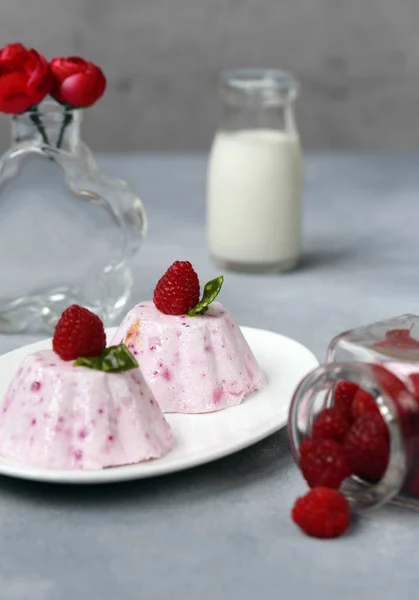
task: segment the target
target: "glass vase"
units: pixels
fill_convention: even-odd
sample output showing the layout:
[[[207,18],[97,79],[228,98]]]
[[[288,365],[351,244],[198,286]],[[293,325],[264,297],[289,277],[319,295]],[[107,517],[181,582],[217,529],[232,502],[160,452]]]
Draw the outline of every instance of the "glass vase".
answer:
[[[132,276],[129,261],[137,253],[146,230],[146,214],[141,200],[125,182],[105,176],[99,171],[92,153],[81,140],[80,129],[82,118],[82,110],[68,110],[54,102],[43,102],[40,108],[12,117],[12,144],[0,161],[0,269],[1,277],[0,300],[0,333],[52,330],[63,310],[71,304],[75,303],[85,306],[100,316],[107,325],[112,324],[126,308],[132,288]]]

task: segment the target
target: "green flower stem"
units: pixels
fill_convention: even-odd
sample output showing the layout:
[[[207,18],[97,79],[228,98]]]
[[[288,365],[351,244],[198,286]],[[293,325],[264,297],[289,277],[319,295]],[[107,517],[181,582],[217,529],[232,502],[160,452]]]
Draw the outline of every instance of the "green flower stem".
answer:
[[[41,136],[44,143],[48,145],[49,145],[49,142],[47,134],[39,113],[38,106],[32,106],[29,110],[29,114],[32,121],[36,126]]]
[[[68,125],[70,125],[73,119],[73,114],[72,112],[68,112],[70,107],[66,106],[65,107],[65,111],[64,116],[56,146],[58,150],[61,147],[66,129]]]

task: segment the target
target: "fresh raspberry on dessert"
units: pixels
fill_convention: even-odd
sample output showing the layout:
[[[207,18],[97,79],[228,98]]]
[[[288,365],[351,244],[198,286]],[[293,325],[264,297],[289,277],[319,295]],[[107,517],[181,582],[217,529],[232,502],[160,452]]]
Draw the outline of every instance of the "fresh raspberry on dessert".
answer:
[[[383,475],[387,467],[389,456],[389,439],[388,430],[380,414],[373,412],[367,412],[356,420],[346,435],[344,446],[350,467],[353,473],[366,480],[371,481],[378,481]]]
[[[344,414],[347,419],[350,423],[353,421],[351,409],[353,400],[356,394],[359,389],[358,385],[352,382],[348,381],[341,381],[337,386],[334,393],[334,406]]]
[[[352,415],[354,420],[357,420],[359,417],[368,412],[374,412],[379,413],[379,409],[375,401],[373,396],[364,390],[360,389],[355,396],[352,405]]]
[[[74,360],[81,357],[99,356],[106,346],[106,336],[103,324],[99,317],[87,309],[78,305],[71,305],[62,313],[61,317],[56,326],[52,344],[53,344],[53,350],[64,360]]]
[[[313,439],[334,439],[339,442],[343,441],[346,434],[349,428],[349,423],[344,414],[340,410],[335,407],[331,407],[323,410],[318,414],[314,421],[312,428],[312,435]]]
[[[300,455],[300,461],[299,465],[303,475],[310,487],[320,486],[338,489],[343,480],[349,476],[351,472],[343,447],[334,440],[313,440],[313,446],[311,452],[307,449],[305,453]]]
[[[331,538],[336,537],[344,533],[350,525],[350,507],[346,498],[338,491],[323,487],[315,487],[305,495],[297,499],[292,510],[291,514],[293,522],[297,525],[308,535],[319,538]]]
[[[165,314],[176,315],[184,315],[199,302],[200,290],[200,286],[198,276],[189,261],[175,261],[158,282],[154,291],[153,299],[154,303],[158,310]]]

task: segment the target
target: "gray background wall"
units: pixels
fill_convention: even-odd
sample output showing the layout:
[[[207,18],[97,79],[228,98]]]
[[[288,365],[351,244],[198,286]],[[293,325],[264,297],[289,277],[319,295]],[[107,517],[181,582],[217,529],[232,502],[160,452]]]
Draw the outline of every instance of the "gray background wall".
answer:
[[[101,65],[108,77],[109,87],[105,96],[85,117],[85,138],[97,150],[182,151],[205,150],[209,145],[216,120],[215,82],[218,71],[224,67],[245,66],[283,67],[291,70],[302,81],[303,91],[298,107],[299,122],[305,146],[309,148],[335,148],[396,150],[418,148],[419,141],[419,0],[12,0],[0,0],[0,45],[19,40],[44,52],[47,56],[79,54]],[[0,137],[4,143],[8,126],[6,117],[0,116]]]

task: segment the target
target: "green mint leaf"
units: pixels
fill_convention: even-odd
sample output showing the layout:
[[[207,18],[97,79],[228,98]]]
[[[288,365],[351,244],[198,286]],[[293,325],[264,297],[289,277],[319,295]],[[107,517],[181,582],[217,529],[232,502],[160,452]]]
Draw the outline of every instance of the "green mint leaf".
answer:
[[[124,344],[122,344],[115,346],[111,346],[103,350],[99,356],[91,357],[79,357],[73,364],[76,366],[81,366],[96,370],[112,373],[116,373],[138,368],[138,364],[135,358]]]
[[[218,295],[220,291],[223,284],[224,278],[223,276],[220,276],[210,281],[205,285],[202,299],[198,303],[197,305],[189,310],[187,314],[190,317],[205,313],[208,309],[209,305],[213,302]]]
[[[102,370],[101,366],[102,364],[102,360],[101,356],[96,356],[98,357],[79,357],[75,360],[73,364],[76,366],[82,366],[93,369],[98,370]]]

